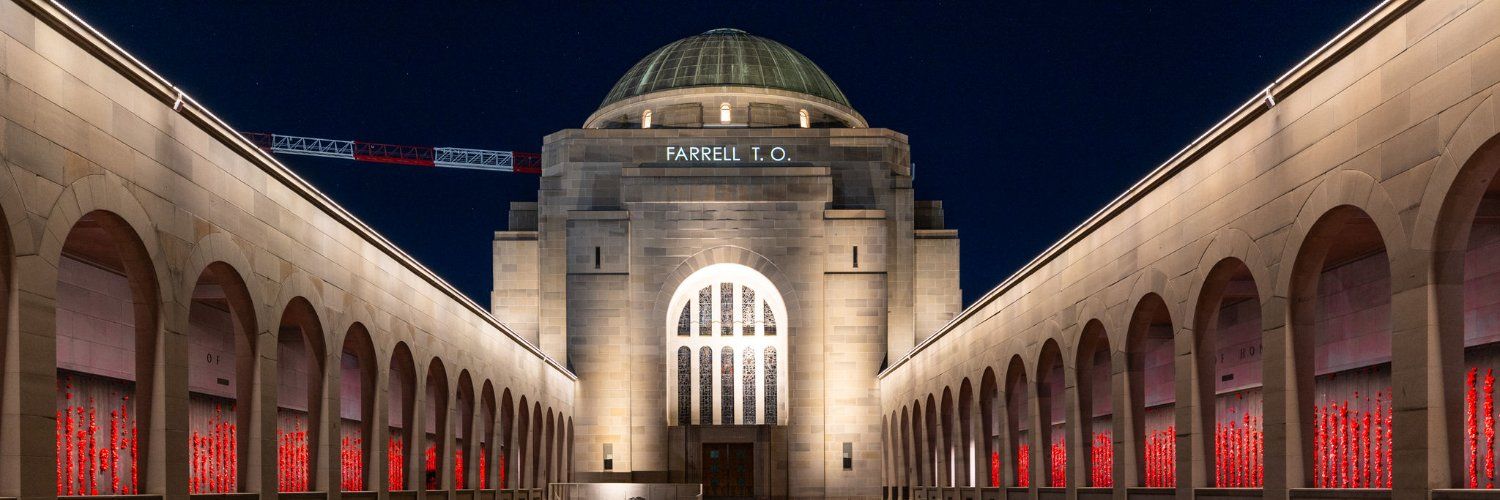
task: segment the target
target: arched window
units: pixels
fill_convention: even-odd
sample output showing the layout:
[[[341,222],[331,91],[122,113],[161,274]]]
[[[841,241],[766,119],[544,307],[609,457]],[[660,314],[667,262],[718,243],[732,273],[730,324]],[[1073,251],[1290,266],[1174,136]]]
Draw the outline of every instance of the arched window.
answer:
[[[720,109],[720,122],[723,124],[727,124],[731,122],[731,107],[729,103],[722,103]]]
[[[721,423],[727,425],[734,424],[735,381],[734,372],[734,347],[727,346],[721,350],[721,374],[720,378],[721,390]]]
[[[707,425],[713,423],[713,376],[712,372],[713,360],[711,348],[705,346],[700,348],[699,363],[700,390],[699,391],[700,423]]]
[[[746,346],[743,351],[743,365],[742,372],[743,396],[742,400],[743,412],[743,424],[755,424],[757,420],[756,407],[756,386],[758,382],[756,375],[756,358],[754,349]]]
[[[754,335],[755,325],[755,290],[747,286],[741,286],[741,325],[742,335]]]
[[[699,329],[700,335],[707,336],[712,335],[712,286],[704,286],[698,293],[699,325]]]
[[[799,112],[799,122],[800,128],[810,128],[810,117],[809,112],[805,109],[801,109]]]
[[[642,116],[642,129],[650,129],[652,126],[652,111],[648,109],[643,111]]]
[[[720,294],[720,312],[721,334],[727,336],[734,335],[734,285],[728,282],[719,284]]]
[[[775,316],[770,307],[769,302],[763,305],[763,319],[765,335],[772,336],[776,335],[777,333]]]
[[[774,346],[765,348],[765,360],[764,364],[766,373],[765,380],[765,412],[767,422],[776,423],[778,419],[777,408],[777,394],[778,390],[777,375],[778,370],[777,359],[777,352]]]
[[[678,422],[691,422],[691,349],[685,346],[678,348],[677,360],[678,366],[677,376],[678,398]]]
[[[664,359],[667,364],[663,372],[668,401],[677,401],[676,413],[668,406],[662,410],[670,425],[785,424],[764,412],[775,411],[758,398],[765,397],[785,398],[782,394],[769,394],[771,390],[786,391],[785,387],[766,383],[767,378],[785,379],[786,373],[762,363],[764,349],[769,348],[786,349],[786,335],[778,335],[777,318],[786,314],[782,297],[770,280],[752,268],[739,264],[713,264],[695,272],[682,282],[666,304]],[[675,356],[678,362],[675,373],[671,364]]]
[[[682,336],[687,336],[691,334],[691,301],[683,304],[677,326],[677,335]]]

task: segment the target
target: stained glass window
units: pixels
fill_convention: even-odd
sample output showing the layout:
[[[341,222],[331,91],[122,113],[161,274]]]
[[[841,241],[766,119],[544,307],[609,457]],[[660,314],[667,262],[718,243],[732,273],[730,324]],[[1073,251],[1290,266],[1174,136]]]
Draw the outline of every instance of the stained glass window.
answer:
[[[707,336],[712,335],[712,286],[708,286],[701,289],[698,294],[699,324],[699,331],[701,336]]]
[[[691,301],[684,303],[679,319],[677,327],[677,335],[682,336],[688,336],[691,332]]]
[[[700,388],[699,393],[700,423],[706,425],[712,423],[713,419],[713,357],[710,347],[701,347],[699,355],[699,378]]]
[[[742,326],[741,330],[743,335],[755,335],[755,293],[753,289],[747,286],[741,286],[741,309]]]
[[[765,327],[765,335],[777,335],[775,316],[768,301],[767,303],[763,303],[763,319]]]
[[[734,423],[735,386],[734,367],[734,351],[732,347],[726,346],[721,352],[721,418],[722,424],[729,425]]]
[[[734,303],[734,288],[733,283],[720,283],[720,319],[722,335],[733,335]]]
[[[687,425],[691,423],[691,351],[688,347],[684,346],[678,349],[677,358],[677,370],[678,409],[677,416],[679,425]]]
[[[743,424],[756,424],[756,387],[757,381],[756,374],[755,353],[753,348],[747,346],[743,351],[742,383],[743,403]]]
[[[767,347],[764,354],[765,358],[764,366],[765,376],[765,411],[767,423],[774,424],[778,423],[777,408],[777,353],[775,347]]]

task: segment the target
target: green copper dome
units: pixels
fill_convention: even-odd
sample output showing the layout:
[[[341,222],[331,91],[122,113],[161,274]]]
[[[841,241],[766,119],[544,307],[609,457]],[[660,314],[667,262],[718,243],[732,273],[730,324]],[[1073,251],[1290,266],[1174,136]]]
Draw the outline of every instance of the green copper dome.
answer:
[[[783,44],[736,29],[720,28],[676,41],[656,50],[635,64],[616,84],[604,100],[601,107],[632,97],[670,89],[709,86],[750,86],[785,90],[817,96],[850,107],[844,95],[829,77],[808,58]]]

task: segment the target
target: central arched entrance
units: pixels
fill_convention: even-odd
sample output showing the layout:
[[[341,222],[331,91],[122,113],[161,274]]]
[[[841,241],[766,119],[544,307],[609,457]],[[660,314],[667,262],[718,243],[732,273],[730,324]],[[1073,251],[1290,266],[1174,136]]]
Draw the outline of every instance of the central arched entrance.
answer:
[[[773,450],[780,449],[784,456],[786,433],[776,429],[787,424],[787,368],[782,361],[787,351],[787,309],[781,292],[767,277],[747,266],[726,263],[707,266],[688,276],[672,293],[664,323],[667,397],[666,411],[674,447],[681,446],[680,465],[674,464],[673,471],[682,471],[682,481],[703,483],[705,497],[763,497],[773,463]]]

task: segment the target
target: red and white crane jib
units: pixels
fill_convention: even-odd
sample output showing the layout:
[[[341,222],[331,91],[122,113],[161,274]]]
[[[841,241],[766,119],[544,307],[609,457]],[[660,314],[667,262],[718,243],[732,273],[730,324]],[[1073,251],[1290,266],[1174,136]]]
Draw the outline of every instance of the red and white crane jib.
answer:
[[[540,154],[475,149],[402,145],[260,133],[243,133],[245,137],[263,149],[275,153],[289,154],[407,165],[537,174],[541,174]]]

